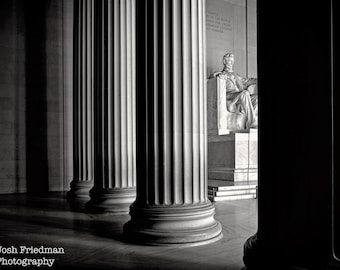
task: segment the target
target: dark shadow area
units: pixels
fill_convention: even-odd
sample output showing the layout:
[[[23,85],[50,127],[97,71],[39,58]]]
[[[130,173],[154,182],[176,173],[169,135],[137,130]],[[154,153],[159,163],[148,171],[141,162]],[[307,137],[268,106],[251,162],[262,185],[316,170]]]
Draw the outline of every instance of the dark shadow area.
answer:
[[[101,237],[114,239],[118,241],[123,241],[122,234],[122,228],[124,223],[129,219],[129,215],[118,215],[114,216],[106,215],[96,215],[70,212],[70,208],[62,193],[56,192],[46,196],[32,197],[25,194],[1,195],[0,198],[0,203],[3,209],[7,209],[0,212],[0,219],[22,223],[39,225],[54,228],[59,228],[96,235]]]
[[[71,211],[73,212],[86,213],[86,203],[90,202],[88,201],[90,200],[84,200],[78,199],[73,200],[71,199],[67,199],[67,202],[69,206]]]
[[[47,117],[46,113],[47,109],[46,90],[46,23],[46,9],[50,2],[45,0],[27,1],[23,0],[25,29],[25,49],[26,59],[25,63],[26,75],[26,169],[27,193],[36,195],[43,194],[48,191],[48,171],[47,148]]]
[[[333,92],[332,90],[333,98],[333,108],[332,106],[333,114],[333,160],[333,178],[333,199],[334,197],[333,206],[333,235],[333,254],[336,260],[340,261],[340,192],[339,169],[340,165],[339,158],[339,149],[339,141],[335,138],[340,138],[339,125],[334,123],[340,123],[340,106],[339,108],[340,95],[339,91],[340,87],[340,70],[339,66],[340,60],[339,46],[340,30],[340,20],[338,15],[340,11],[340,1],[333,1],[333,10],[332,14],[333,24]]]
[[[14,133],[15,139],[15,192],[19,193],[21,190],[20,176],[21,178],[20,161],[25,159],[25,154],[20,151],[21,148],[24,141],[20,141],[20,136],[24,136],[25,119],[22,116],[24,115],[23,108],[21,108],[22,100],[24,99],[23,95],[22,95],[24,91],[21,86],[25,84],[24,76],[20,72],[24,67],[24,63],[21,61],[24,60],[24,51],[20,50],[19,49],[25,39],[20,39],[16,36],[16,42],[15,46],[16,50],[15,57],[15,96],[14,103],[15,135]],[[18,5],[14,6],[16,18],[16,31],[17,31],[16,35],[20,34],[23,35],[25,28],[24,22],[23,18],[24,18],[23,8],[20,1],[18,1]],[[15,3],[14,0],[10,2]]]
[[[43,196],[31,197],[24,193],[18,194],[2,194],[0,197],[0,203],[3,208],[12,208],[14,207],[18,209],[22,208],[26,208],[32,210],[32,209],[43,211],[47,210],[58,211],[66,211],[70,210],[69,204],[65,199],[64,193],[60,192],[50,192]],[[12,198],[16,198],[15,200]]]
[[[22,160],[26,159],[22,150],[24,148],[22,139],[25,135],[24,130],[25,123],[24,119],[25,107],[23,106],[25,97],[23,87],[25,85],[24,66],[25,60],[23,46],[23,38],[25,30],[23,16],[23,8],[20,1],[6,0],[0,1],[0,104],[0,112],[1,116],[0,125],[0,135],[2,140],[2,146],[1,169],[3,173],[0,177],[7,177],[6,182],[13,181],[13,187],[7,186],[5,189],[19,192],[23,190],[21,181],[23,177]]]
[[[5,16],[7,12],[7,15],[13,7],[13,1],[11,0],[4,0],[0,2],[0,11],[2,16],[0,18],[0,30],[2,30],[6,28],[6,24],[10,21],[10,17],[9,16]]]
[[[277,265],[285,265],[287,270],[294,266],[299,269],[329,269],[334,261],[332,250],[332,148],[332,125],[335,124],[332,113],[332,57],[331,46],[332,42],[331,0],[325,1],[320,5],[312,5],[309,1],[289,2],[281,2],[278,9],[266,1],[258,0],[258,56],[260,100],[259,159],[259,244],[261,257],[257,256],[257,263],[252,265],[278,269]],[[282,93],[288,95],[283,98]]]

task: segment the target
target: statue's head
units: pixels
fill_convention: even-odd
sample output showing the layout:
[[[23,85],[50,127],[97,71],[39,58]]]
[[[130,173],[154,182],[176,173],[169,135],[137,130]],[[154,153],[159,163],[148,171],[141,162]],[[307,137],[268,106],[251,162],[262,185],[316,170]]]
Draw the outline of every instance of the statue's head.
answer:
[[[234,54],[232,53],[228,53],[224,55],[223,58],[223,63],[226,68],[231,69],[232,69],[232,68],[234,64]]]

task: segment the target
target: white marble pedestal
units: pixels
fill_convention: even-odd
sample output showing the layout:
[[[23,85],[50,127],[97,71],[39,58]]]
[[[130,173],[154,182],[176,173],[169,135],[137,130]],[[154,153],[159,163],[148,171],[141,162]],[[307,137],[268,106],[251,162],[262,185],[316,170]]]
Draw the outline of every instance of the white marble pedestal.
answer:
[[[208,136],[208,178],[212,180],[221,180],[237,182],[242,182],[257,181],[258,177],[258,134],[257,129],[250,129],[250,132],[231,132],[230,134],[222,135],[212,135]]]

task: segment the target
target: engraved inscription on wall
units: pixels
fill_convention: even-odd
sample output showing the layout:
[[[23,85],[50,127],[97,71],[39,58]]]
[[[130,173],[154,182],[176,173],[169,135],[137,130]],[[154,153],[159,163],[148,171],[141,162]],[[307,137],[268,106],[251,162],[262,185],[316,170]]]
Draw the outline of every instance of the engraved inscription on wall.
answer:
[[[224,54],[228,51],[234,52],[234,11],[234,5],[226,2],[222,0],[208,0],[206,7],[206,28],[207,50],[207,71],[209,75],[214,71],[221,69],[221,60]]]
[[[233,31],[232,30],[232,24],[230,19],[226,17],[220,16],[222,15],[217,12],[216,12],[208,10],[206,14],[206,30],[218,33],[224,34],[227,32]]]

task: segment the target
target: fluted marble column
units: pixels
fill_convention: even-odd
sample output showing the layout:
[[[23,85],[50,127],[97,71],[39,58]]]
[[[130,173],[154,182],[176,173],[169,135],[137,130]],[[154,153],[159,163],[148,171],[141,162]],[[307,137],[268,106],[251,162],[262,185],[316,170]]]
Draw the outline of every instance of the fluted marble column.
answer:
[[[93,159],[93,68],[93,0],[74,0],[74,51],[73,62],[74,60],[73,75],[73,142],[74,178],[70,185],[71,189],[67,194],[67,198],[74,201],[89,201],[89,191],[93,185],[94,170]]]
[[[135,133],[135,34],[135,0],[95,0],[94,5],[95,29],[94,43],[95,53],[95,84],[94,88],[95,128],[94,144],[95,152],[95,180],[94,187],[90,192],[91,199],[87,206],[87,211],[101,213],[128,213],[129,207],[136,197],[136,166],[135,155],[136,151],[135,142],[136,138]]]
[[[137,197],[130,209],[131,220],[124,227],[125,237],[130,240],[153,245],[181,244],[188,245],[196,245],[214,242],[222,237],[221,226],[214,218],[215,209],[207,196],[207,149],[205,59],[205,0],[137,0],[138,15],[137,20],[137,173]]]

